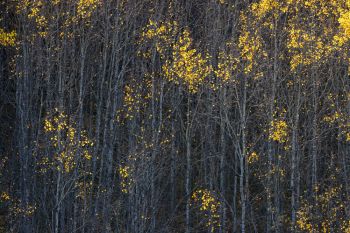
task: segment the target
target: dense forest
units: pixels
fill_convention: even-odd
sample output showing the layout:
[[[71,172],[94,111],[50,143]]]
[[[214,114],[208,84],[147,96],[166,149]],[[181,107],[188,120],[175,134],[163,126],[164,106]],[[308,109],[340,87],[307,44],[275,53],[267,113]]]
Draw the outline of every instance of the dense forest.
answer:
[[[0,0],[0,233],[41,233],[215,233],[263,233],[305,232],[314,233],[350,233],[350,0]]]

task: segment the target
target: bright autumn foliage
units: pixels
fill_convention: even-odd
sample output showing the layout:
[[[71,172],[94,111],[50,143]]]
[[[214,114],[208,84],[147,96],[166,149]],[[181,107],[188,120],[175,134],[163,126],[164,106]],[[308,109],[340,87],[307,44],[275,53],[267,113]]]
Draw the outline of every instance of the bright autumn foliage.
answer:
[[[205,82],[205,79],[209,76],[212,71],[212,67],[208,63],[209,55],[203,55],[193,48],[191,48],[192,42],[189,31],[186,28],[179,36],[179,38],[172,47],[172,57],[165,61],[165,63],[162,67],[164,74],[167,79],[176,83],[182,82],[186,84],[190,93],[196,93],[201,85]]]
[[[258,60],[264,58],[268,54],[264,51],[262,38],[256,29],[249,26],[252,22],[243,12],[240,17],[241,18],[242,26],[241,33],[238,40],[238,46],[240,50],[240,54],[242,59],[244,63],[244,73],[249,74],[253,72],[253,68],[256,68]]]
[[[303,232],[311,233],[314,232],[325,232],[325,233],[333,231],[344,233],[348,233],[350,229],[349,220],[345,216],[346,207],[343,201],[341,201],[341,191],[342,187],[332,187],[328,188],[322,192],[318,191],[316,186],[315,204],[309,203],[305,200],[303,200],[302,204],[297,213],[298,218],[297,223],[298,228]]]
[[[121,188],[121,191],[126,194],[129,193],[130,188],[131,190],[133,180],[132,177],[132,172],[130,166],[126,165],[123,166],[122,166],[118,169],[119,171],[119,175],[121,180],[120,184]]]
[[[96,9],[96,8],[100,6],[101,2],[100,0],[79,0],[77,4],[77,15],[83,19],[87,19],[90,18],[93,13]]]
[[[91,160],[92,156],[89,149],[93,146],[93,142],[86,136],[86,131],[82,131],[80,137],[77,133],[76,128],[73,123],[70,123],[68,116],[64,112],[56,110],[56,113],[55,113],[44,121],[44,129],[51,144],[55,151],[51,158],[48,158],[48,161],[53,161],[53,166],[59,171],[68,173],[73,171],[78,165],[82,160]]]
[[[15,31],[7,32],[5,32],[5,30],[1,28],[0,29],[0,45],[5,46],[15,46],[16,40],[16,35],[17,35]]]
[[[206,1],[198,0],[141,1],[119,0],[4,0],[0,7],[0,232],[84,232],[88,233],[107,232],[221,232],[325,232],[350,233],[350,156],[350,0],[255,0],[243,1],[221,0]]]
[[[215,228],[216,230],[220,225],[220,218],[219,211],[221,203],[220,202],[217,198],[214,192],[207,189],[200,189],[195,191],[192,195],[192,199],[195,204],[199,205],[199,209],[200,211],[204,216],[206,220],[206,225],[208,228],[210,232],[215,232]]]
[[[193,41],[187,28],[182,31],[179,30],[177,21],[157,23],[151,20],[142,33],[142,40],[156,40],[156,49],[163,61],[162,69],[165,77],[170,81],[178,84],[182,83],[186,85],[190,93],[196,93],[201,85],[203,85],[207,78],[212,73],[212,68],[209,62],[209,54],[204,55],[193,48]],[[169,52],[170,56],[167,55]]]
[[[288,141],[288,127],[287,123],[283,120],[275,120],[271,122],[270,123],[270,130],[269,139],[280,143],[284,143]]]

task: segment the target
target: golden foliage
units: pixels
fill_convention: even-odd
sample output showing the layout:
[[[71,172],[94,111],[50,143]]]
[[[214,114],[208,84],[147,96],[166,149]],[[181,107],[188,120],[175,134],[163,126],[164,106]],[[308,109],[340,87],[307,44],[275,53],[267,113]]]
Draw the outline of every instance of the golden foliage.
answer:
[[[289,31],[289,36],[287,46],[289,50],[290,53],[292,54],[291,59],[290,66],[291,64],[291,70],[294,71],[300,64],[309,65],[313,62],[313,57],[311,52],[305,53],[304,48],[306,48],[307,43],[311,43],[315,40],[315,36],[311,36],[306,32],[300,29],[296,29],[293,25],[292,27]]]
[[[242,49],[242,57],[246,54],[245,60],[249,61],[246,70],[247,74],[255,65],[251,65],[255,54],[263,55],[263,51],[259,51],[263,40],[261,38],[262,33],[260,28],[267,30],[275,29],[278,23],[279,16],[284,15],[286,20],[283,29],[288,34],[288,38],[286,42],[289,54],[290,64],[291,71],[295,71],[297,67],[304,67],[314,65],[322,64],[335,53],[340,54],[342,59],[348,63],[347,55],[344,51],[344,46],[347,46],[350,36],[350,14],[349,3],[345,0],[341,0],[337,1],[333,0],[329,1],[321,0],[286,0],[282,1],[270,0],[261,0],[252,3],[246,12],[242,13],[241,17],[242,33],[240,37],[240,46]],[[249,43],[249,36],[256,44]],[[271,31],[270,36],[274,35],[275,32]]]
[[[279,7],[279,1],[273,0],[261,0],[261,1],[254,3],[251,6],[251,11],[253,12],[254,16],[260,19],[266,15],[268,13]]]
[[[27,17],[28,21],[33,21],[35,25],[37,34],[41,37],[46,37],[47,35],[48,28],[49,22],[44,10],[47,6],[48,4],[50,4],[45,1],[41,0],[29,1],[31,0],[20,0],[17,6],[17,13],[22,14]]]
[[[176,36],[179,32],[179,27],[177,22],[175,21],[158,22],[151,20],[149,20],[149,22],[147,26],[143,29],[140,42],[143,43],[147,41],[154,40],[155,42],[156,49],[162,58],[163,59],[165,59],[166,54],[167,50],[171,48],[171,46],[175,41]],[[148,55],[144,53],[143,56],[145,57],[149,57]]]
[[[331,187],[327,188],[322,192],[318,192],[318,186],[314,188],[316,193],[313,202],[303,201],[297,213],[297,227],[303,232],[325,232],[323,233],[332,232],[349,232],[349,220],[345,216],[346,206],[343,202],[341,198],[342,187]]]
[[[15,219],[19,219],[23,217],[29,217],[33,216],[37,208],[38,207],[34,204],[28,204],[30,203],[25,204],[19,199],[14,196],[10,195],[8,192],[2,191],[0,197],[0,202],[5,202],[8,207],[9,212],[8,214],[10,218]]]
[[[7,192],[3,191],[0,196],[0,200],[3,202],[11,200],[11,198],[9,194]]]
[[[282,120],[273,120],[270,124],[269,135],[269,139],[275,141],[279,143],[286,143],[288,140],[288,125],[286,121]]]
[[[56,153],[53,157],[53,161],[55,161],[57,170],[66,172],[67,173],[71,172],[73,169],[77,167],[77,162],[81,159],[87,160],[91,160],[92,156],[90,152],[91,147],[93,146],[93,142],[87,137],[87,132],[82,130],[79,138],[74,124],[69,122],[68,116],[64,112],[56,110],[53,117],[45,119],[44,124],[44,131],[49,138],[52,147],[56,149]],[[46,160],[50,161],[51,159]]]
[[[232,53],[233,47],[233,43],[227,43],[226,46],[227,47],[224,51],[220,51],[218,55],[218,64],[216,69],[214,69],[214,73],[221,83],[226,83],[233,82],[237,81],[233,78],[235,73],[238,69],[239,62],[240,62],[238,57],[234,55],[233,51]],[[211,88],[216,89],[214,85],[213,87]]]
[[[16,7],[16,13],[21,16],[31,24],[33,25],[30,32],[25,34],[30,41],[33,41],[36,37],[46,39],[50,36],[53,36],[61,38],[65,37],[70,39],[74,37],[74,35],[79,35],[80,32],[71,30],[75,25],[91,26],[90,22],[93,14],[102,4],[101,0],[76,0],[72,1],[60,0],[47,1],[43,0],[18,0]]]
[[[193,201],[197,204],[199,204],[200,208],[199,207],[200,212],[204,214],[206,221],[206,225],[210,230],[210,232],[214,232],[216,228],[220,226],[220,217],[219,212],[221,204],[221,203],[217,198],[213,191],[212,191],[205,189],[200,189],[194,192],[193,191],[192,197]]]
[[[0,28],[0,45],[5,46],[15,46],[16,42],[17,33],[14,31],[9,32],[5,32],[4,29]]]
[[[254,68],[258,66],[258,59],[260,59],[267,56],[266,52],[263,48],[262,39],[256,28],[250,26],[251,20],[248,20],[247,16],[243,12],[240,17],[241,21],[241,33],[238,40],[238,46],[240,50],[240,55],[244,64],[244,74],[248,74],[252,72]]]
[[[35,205],[31,204],[25,205],[21,204],[20,200],[15,200],[10,206],[9,210],[11,215],[16,218],[25,217],[23,216],[28,217],[33,216],[37,208]]]
[[[198,89],[205,81],[206,77],[208,77],[212,71],[212,67],[209,64],[209,54],[203,55],[195,50],[197,49],[191,48],[192,42],[189,31],[186,28],[180,35],[178,40],[175,43],[172,48],[172,56],[170,60],[166,60],[164,66],[163,64],[162,69],[167,79],[176,83],[182,82],[186,84],[190,93],[196,93]]]
[[[118,171],[119,171],[120,180],[121,191],[126,194],[130,192],[129,191],[133,183],[132,172],[132,170],[130,166],[126,165],[122,166],[120,166]]]
[[[193,48],[193,42],[188,29],[181,31],[179,30],[178,23],[175,21],[162,22],[158,23],[150,20],[148,24],[143,31],[141,37],[141,42],[144,42],[148,40],[154,40],[156,49],[162,60],[163,64],[162,68],[164,75],[168,80],[177,84],[182,83],[186,84],[190,93],[195,93],[212,71],[212,67],[209,63],[209,54],[204,55]],[[150,57],[150,50],[142,53],[143,57]]]
[[[339,131],[340,136],[342,136],[346,142],[350,142],[350,124],[349,117],[345,114],[341,112],[337,111],[336,111],[332,114],[331,114],[324,116],[323,120],[330,125],[338,125]]]
[[[152,96],[151,87],[152,89],[152,79],[155,74],[145,74],[140,81],[133,77],[130,77],[129,81],[124,87],[123,94],[124,92],[123,103],[123,109],[119,111],[119,113],[117,116],[117,120],[120,121],[125,118],[125,119],[130,120],[134,119],[136,115],[142,114],[147,107],[149,101]]]
[[[90,18],[94,11],[100,6],[101,2],[100,0],[78,0],[77,5],[77,14],[80,18],[85,19],[86,19]]]
[[[251,152],[248,156],[247,160],[249,164],[251,164],[259,160],[259,154],[258,156],[257,152],[253,151],[254,152]]]
[[[83,172],[84,179],[80,180],[77,180],[75,183],[75,187],[77,191],[76,194],[76,198],[81,198],[79,199],[84,200],[92,193],[93,187],[93,182],[91,179],[87,179],[88,175],[91,175],[91,173],[85,172]]]

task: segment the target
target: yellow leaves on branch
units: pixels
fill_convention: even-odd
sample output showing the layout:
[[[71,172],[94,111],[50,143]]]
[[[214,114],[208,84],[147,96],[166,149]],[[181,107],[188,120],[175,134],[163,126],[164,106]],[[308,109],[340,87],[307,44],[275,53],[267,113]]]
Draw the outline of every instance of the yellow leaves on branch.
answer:
[[[31,40],[37,37],[46,38],[49,36],[53,36],[57,33],[60,37],[67,36],[67,38],[71,38],[74,33],[71,29],[73,25],[81,24],[87,26],[89,25],[90,19],[93,14],[98,8],[102,4],[102,0],[76,0],[72,1],[64,0],[54,0],[50,1],[40,0],[19,0],[16,9],[16,13],[24,17],[29,22],[33,24],[32,31],[28,38]],[[55,25],[55,29],[54,31],[50,31],[51,25]],[[53,34],[48,35],[52,32]]]
[[[123,119],[131,120],[135,118],[136,115],[142,114],[147,107],[150,99],[152,96],[152,90],[151,92],[152,84],[152,79],[155,74],[146,74],[139,80],[135,79],[137,78],[131,76],[128,83],[124,85],[123,95],[124,93],[123,102],[123,109],[118,112],[117,119],[119,122]]]
[[[171,48],[172,45],[175,41],[179,31],[178,23],[175,21],[158,22],[151,20],[149,20],[149,22],[147,26],[143,29],[141,36],[141,41],[139,42],[144,42],[148,40],[155,40],[155,44],[157,52],[159,53],[162,59],[165,59],[166,54],[167,50]],[[144,57],[149,57],[145,54],[143,54]]]
[[[235,49],[233,45],[234,44],[230,42],[225,44],[227,48],[223,51],[220,51],[218,55],[218,63],[217,68],[213,70],[220,83],[229,83],[229,82],[233,83],[237,81],[237,80],[233,78],[237,72],[240,61],[238,57],[234,55],[233,50]],[[212,89],[216,90],[216,86],[212,86]]]
[[[200,85],[202,85],[207,77],[212,72],[212,68],[209,62],[209,54],[204,55],[193,48],[193,43],[190,32],[187,28],[181,31],[180,30],[177,22],[175,21],[160,22],[160,23],[150,20],[148,24],[143,31],[141,37],[141,43],[150,40],[155,41],[155,46],[158,53],[159,53],[163,63],[162,70],[167,80],[174,82],[177,84],[182,83],[186,84],[190,93],[196,93]],[[149,57],[149,51],[142,54],[145,57]]]
[[[126,194],[130,192],[129,191],[133,183],[132,173],[132,169],[131,167],[127,165],[122,165],[124,166],[120,166],[118,171],[119,171],[120,182],[121,190],[122,192]]]
[[[124,106],[126,109],[126,115],[125,117],[129,119],[133,119],[135,113],[139,112],[139,106],[141,99],[141,94],[136,92],[136,91],[132,86],[127,84],[124,88]]]
[[[18,217],[18,219],[22,217],[28,217],[32,216],[35,212],[37,208],[38,207],[34,204],[36,203],[23,205],[23,204],[20,199],[16,198],[16,197],[9,194],[8,192],[4,191],[0,193],[0,203],[3,202],[8,203],[6,204],[7,206],[9,211],[8,215],[17,219]]]
[[[268,139],[284,145],[284,149],[288,150],[289,148],[288,141],[289,143],[289,134],[290,130],[288,124],[285,120],[287,112],[285,108],[281,108],[277,107],[277,108],[273,113],[273,119],[269,122],[268,135]]]
[[[243,31],[239,38],[239,46],[241,50],[241,56],[246,63],[247,63],[244,69],[244,73],[248,74],[252,72],[254,63],[256,60],[254,59],[256,54],[258,54],[259,51],[261,47],[261,43],[260,38],[248,31]]]
[[[299,229],[304,231],[311,232],[309,233],[313,232],[313,226],[310,222],[309,219],[309,215],[307,207],[303,207],[305,208],[301,208],[298,212],[297,210],[297,220],[296,222]]]
[[[242,22],[245,22],[242,28],[242,32],[237,43],[231,41],[226,43],[225,47],[217,54],[217,66],[213,67],[211,64],[212,57],[206,52],[200,52],[195,47],[188,28],[180,30],[178,23],[174,21],[157,22],[150,20],[147,26],[142,30],[140,42],[139,44],[147,47],[146,41],[153,43],[163,63],[162,68],[163,73],[166,79],[177,84],[185,84],[190,93],[196,93],[201,86],[208,85],[211,89],[216,90],[223,84],[235,82],[234,76],[238,73],[238,66],[242,60],[245,64],[244,71],[247,74],[253,72],[253,67],[257,65],[260,58],[268,56],[263,49],[261,36],[255,31],[248,30],[248,24],[246,16],[242,15]],[[150,48],[145,51],[137,53],[145,58],[150,59],[152,52]],[[255,77],[261,76],[261,72],[255,72]]]
[[[240,18],[241,20],[241,33],[238,40],[238,46],[240,50],[240,55],[244,63],[244,72],[245,74],[249,74],[253,71],[253,67],[257,67],[259,59],[267,56],[266,52],[263,48],[262,39],[256,28],[251,29],[249,25],[251,24],[248,20],[247,16],[245,14],[241,14]]]
[[[300,67],[323,64],[329,58],[335,58],[339,57],[350,65],[350,60],[344,49],[350,37],[350,4],[344,0],[337,1],[313,0],[258,0],[250,5],[240,16],[240,34],[236,42],[239,50],[239,59],[234,57],[230,54],[219,52],[218,57],[218,64],[217,69],[210,66],[211,57],[206,54],[198,52],[193,46],[193,42],[188,29],[180,30],[178,23],[175,21],[157,22],[150,20],[148,25],[144,29],[141,36],[141,42],[152,40],[161,58],[163,65],[162,70],[167,79],[176,83],[183,83],[187,85],[190,92],[194,93],[198,91],[199,86],[208,81],[208,77],[216,76],[219,80],[228,81],[232,76],[232,70],[236,69],[237,64],[241,63],[245,74],[250,74],[257,78],[264,73],[259,69],[262,59],[267,59],[268,55],[264,47],[272,45],[273,40],[279,38],[278,24],[284,27],[281,30],[288,35],[284,41],[288,51],[287,58],[290,63],[290,69],[294,72]],[[141,54],[145,57],[150,58],[151,52],[149,50]],[[284,25],[279,21],[282,15],[286,16]],[[266,28],[270,33],[263,34]],[[336,53],[341,56],[331,56]],[[313,19],[309,20],[311,15]]]
[[[269,136],[268,138],[279,143],[284,143],[288,142],[288,131],[289,131],[287,122],[283,120],[272,120],[274,121],[270,122]]]
[[[55,116],[51,119],[45,119],[44,124],[44,128],[45,132],[58,132],[62,131],[68,127],[67,124],[67,115],[64,114],[66,113],[60,112],[59,113],[57,109],[54,110],[57,112],[57,115]],[[57,144],[54,145],[57,146]]]
[[[3,202],[11,200],[11,198],[9,194],[9,193],[3,191],[0,196],[0,200]]]
[[[335,111],[334,114],[328,115],[323,118],[325,122],[332,124],[333,124],[339,121],[340,118],[341,120],[342,114],[337,111]]]
[[[251,164],[259,160],[259,154],[258,156],[257,152],[254,151],[250,153],[247,158],[248,164]]]
[[[14,200],[12,204],[9,207],[9,211],[12,216],[20,218],[21,217],[28,217],[33,216],[37,208],[38,207],[34,204],[28,204],[24,206],[23,205],[20,200],[16,199],[18,200]]]
[[[330,125],[338,125],[339,131],[339,136],[345,140],[346,142],[350,142],[350,123],[349,116],[341,112],[337,111],[336,111],[332,114],[331,114],[324,116],[323,121],[329,124]]]
[[[259,19],[260,19],[266,15],[266,14],[279,7],[279,1],[275,0],[261,0],[261,1],[254,3],[251,6],[251,10],[255,16]]]
[[[290,64],[292,72],[300,65],[309,65],[320,60],[324,56],[330,51],[330,48],[322,42],[321,38],[315,36],[310,34],[304,30],[297,28],[293,25],[289,31],[289,35],[287,43],[287,47],[291,55],[291,59]]]
[[[92,192],[93,188],[93,181],[91,180],[86,179],[86,176],[85,179],[81,180],[77,180],[75,184],[75,188],[77,189],[76,196],[76,198],[79,198],[83,200],[87,198]],[[83,175],[87,176],[91,175],[91,173],[83,172]]]
[[[303,200],[297,213],[297,226],[300,231],[309,233],[318,232],[339,232],[348,233],[350,229],[349,221],[346,217],[346,204],[343,202],[341,197],[342,187],[331,187],[327,189],[320,193],[318,191],[318,187],[315,187],[315,194],[314,201],[310,202]]]
[[[340,27],[343,31],[344,35],[346,35],[348,40],[350,37],[350,11],[342,11],[340,14],[340,16],[338,20]]]
[[[295,71],[297,67],[303,67],[311,65],[316,65],[324,63],[328,58],[341,57],[344,61],[350,64],[348,56],[345,51],[344,47],[350,39],[350,5],[348,0],[258,0],[250,5],[247,11],[242,14],[248,16],[250,23],[246,24],[247,18],[241,17],[242,32],[240,40],[242,51],[242,57],[249,61],[246,70],[248,74],[254,64],[250,66],[253,56],[255,48],[251,48],[252,52],[248,52],[252,45],[246,42],[249,36],[248,27],[252,38],[256,37],[253,41],[258,41],[262,39],[255,36],[260,36],[261,27],[269,30],[274,29],[277,25],[279,16],[285,14],[286,20],[284,30],[288,33],[287,46],[289,54],[291,71]],[[339,56],[332,56],[335,52]],[[246,49],[242,45],[247,44]],[[258,34],[255,30],[260,30]]]
[[[92,156],[90,152],[93,143],[87,136],[87,132],[82,130],[79,138],[74,123],[70,123],[67,115],[63,112],[56,109],[56,111],[51,118],[45,119],[44,124],[44,131],[50,142],[52,146],[56,151],[52,159],[55,161],[57,170],[66,172],[67,173],[71,172],[73,169],[77,167],[77,163],[82,158],[86,160],[91,160]],[[46,158],[43,159],[49,164]]]
[[[0,28],[0,45],[3,46],[15,46],[16,42],[17,33],[14,31],[9,32],[5,32],[4,29]]]
[[[350,142],[350,121],[349,112],[347,111],[346,110],[350,100],[350,94],[346,92],[344,93],[337,93],[339,94],[332,93],[328,93],[327,98],[327,102],[328,108],[330,111],[323,116],[323,122],[324,122],[333,128],[337,130],[337,140],[343,140],[348,143]]]
[[[45,17],[45,12],[44,10],[47,4],[49,4],[45,1],[41,0],[36,0],[32,1],[28,0],[21,0],[17,6],[17,13],[24,14],[28,19],[29,20],[34,21],[38,35],[41,37],[45,37],[47,36],[48,26],[48,19],[46,15]]]
[[[350,9],[341,9],[340,11],[340,15],[338,19],[339,27],[339,32],[334,36],[333,43],[335,46],[340,47],[344,46],[350,39]]]
[[[99,5],[100,7],[101,1],[99,0],[79,0],[77,4],[77,15],[83,19],[86,19],[91,17],[92,13],[96,10]]]
[[[349,40],[350,32],[350,16],[348,6],[344,8],[347,4],[342,0],[338,1],[308,0],[299,5],[299,10],[290,22],[290,25],[288,47],[291,54],[291,71],[295,70],[300,65],[307,66],[313,64],[321,64],[329,58],[335,53],[343,59],[344,61],[348,62],[344,47]],[[307,27],[301,28],[300,19],[308,23]],[[314,17],[310,24],[309,15]],[[307,14],[301,12],[310,12]]]
[[[209,55],[203,55],[199,53],[193,48],[191,48],[192,44],[192,40],[189,32],[186,28],[181,34],[179,38],[175,43],[172,48],[172,57],[168,60],[166,60],[164,66],[163,64],[162,69],[167,79],[176,83],[182,82],[186,84],[190,93],[197,93],[199,86],[203,84],[207,76],[212,72],[212,68],[209,64]]]
[[[205,215],[206,221],[206,225],[210,230],[210,232],[214,232],[216,228],[220,226],[220,218],[219,211],[222,204],[217,198],[214,192],[207,189],[200,189],[192,193],[192,199],[194,203],[200,205],[199,209],[201,213]]]

